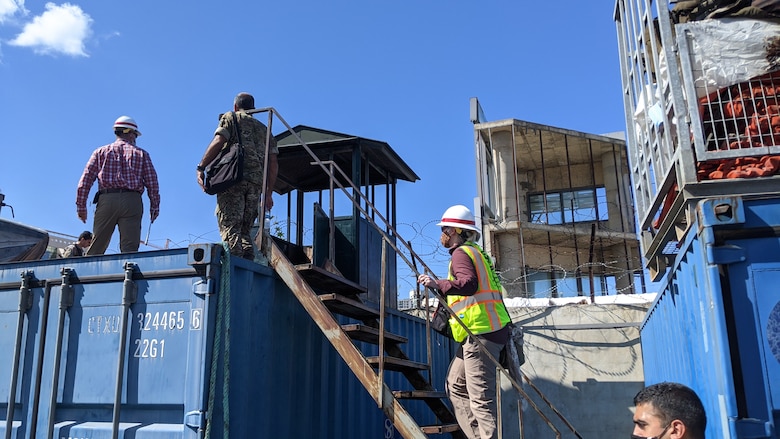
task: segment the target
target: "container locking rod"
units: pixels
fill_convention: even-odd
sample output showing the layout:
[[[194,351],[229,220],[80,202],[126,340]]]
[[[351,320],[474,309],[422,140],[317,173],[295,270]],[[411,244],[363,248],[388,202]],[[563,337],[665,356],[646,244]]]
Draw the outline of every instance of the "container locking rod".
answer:
[[[32,295],[30,288],[30,282],[33,276],[33,271],[24,271],[20,274],[22,278],[20,287],[19,310],[16,335],[12,370],[6,420],[5,438],[10,439],[11,437],[15,406],[16,402],[16,393],[19,369],[19,365],[21,353],[22,337],[25,313],[31,307]]]
[[[125,265],[122,300],[122,308],[119,349],[117,367],[116,377],[115,398],[113,410],[112,435],[112,439],[118,439],[120,414],[123,383],[123,374],[125,362],[128,320],[128,314],[130,307],[137,300],[137,286],[133,280],[133,275],[137,267],[135,263],[127,262]]]

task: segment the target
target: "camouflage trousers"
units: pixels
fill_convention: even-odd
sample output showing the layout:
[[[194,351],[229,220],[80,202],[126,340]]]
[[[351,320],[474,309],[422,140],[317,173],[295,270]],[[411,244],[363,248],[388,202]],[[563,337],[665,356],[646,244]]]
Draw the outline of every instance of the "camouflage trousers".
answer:
[[[222,240],[227,243],[231,254],[250,260],[254,259],[253,239],[250,234],[251,228],[258,215],[259,205],[259,199],[262,188],[261,186],[245,180],[217,195],[217,205],[215,213],[217,219]]]

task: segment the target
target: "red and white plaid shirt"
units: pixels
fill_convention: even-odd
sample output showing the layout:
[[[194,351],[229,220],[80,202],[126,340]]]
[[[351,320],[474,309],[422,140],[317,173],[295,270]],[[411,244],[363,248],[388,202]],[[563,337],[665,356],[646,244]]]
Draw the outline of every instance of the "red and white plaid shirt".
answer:
[[[76,204],[78,214],[86,214],[87,199],[93,183],[97,178],[99,190],[112,188],[133,190],[142,194],[146,188],[150,202],[150,213],[154,218],[159,213],[160,195],[157,174],[150,157],[147,152],[124,139],[118,139],[113,143],[103,146],[95,150],[88,161],[78,184]]]

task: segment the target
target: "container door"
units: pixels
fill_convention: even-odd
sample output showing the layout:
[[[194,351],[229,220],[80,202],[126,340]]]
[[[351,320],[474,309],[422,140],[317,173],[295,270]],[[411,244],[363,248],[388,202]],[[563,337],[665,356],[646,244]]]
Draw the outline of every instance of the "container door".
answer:
[[[758,315],[758,326],[762,334],[762,347],[764,355],[763,359],[766,369],[767,384],[771,407],[773,411],[774,427],[777,434],[777,429],[780,424],[780,291],[776,286],[780,281],[780,269],[776,268],[772,270],[762,270],[755,272],[756,286],[761,286],[762,292],[756,294],[756,299]]]
[[[739,415],[742,420],[738,422],[738,430],[746,434],[758,434],[750,437],[767,437],[780,423],[780,286],[780,239],[774,237],[735,240],[729,243],[743,248],[746,261],[728,265],[728,284],[730,288],[730,304],[733,311],[730,330],[736,343],[732,348],[732,359]]]

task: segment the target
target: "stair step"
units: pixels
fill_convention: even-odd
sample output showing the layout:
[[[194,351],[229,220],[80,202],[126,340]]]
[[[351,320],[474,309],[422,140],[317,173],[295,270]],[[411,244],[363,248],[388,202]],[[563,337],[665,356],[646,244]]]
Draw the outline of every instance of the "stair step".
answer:
[[[361,341],[378,345],[379,343],[379,330],[375,328],[360,324],[346,324],[341,326],[344,331],[354,340]],[[408,343],[408,338],[394,334],[385,331],[385,342],[400,343]]]
[[[356,283],[313,264],[312,263],[295,265],[295,268],[308,283],[312,288],[331,293],[337,293],[348,296],[355,296],[367,292],[367,289]]]
[[[414,399],[418,400],[427,399],[442,399],[447,397],[446,393],[442,391],[416,390],[412,391],[393,391],[394,396],[398,399]]]
[[[360,320],[375,319],[379,317],[379,310],[368,306],[358,301],[335,293],[318,295],[318,297],[326,306],[329,310],[335,313]]]
[[[410,370],[428,370],[429,368],[428,364],[388,356],[384,356],[384,366],[385,370],[404,372]],[[365,358],[367,362],[377,369],[379,365],[379,356]]]
[[[421,426],[422,431],[427,434],[439,434],[455,432],[460,430],[459,424],[446,424],[444,425]]]

